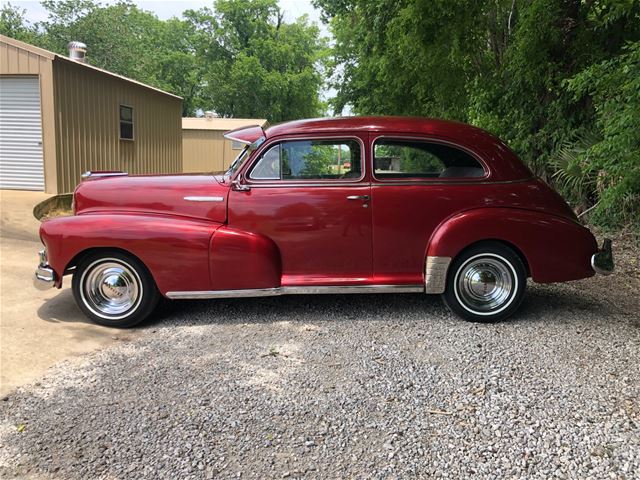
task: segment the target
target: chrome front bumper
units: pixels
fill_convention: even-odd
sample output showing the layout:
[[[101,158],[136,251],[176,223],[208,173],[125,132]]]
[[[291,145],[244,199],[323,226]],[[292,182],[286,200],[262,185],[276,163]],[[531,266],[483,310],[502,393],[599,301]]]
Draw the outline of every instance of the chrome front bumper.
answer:
[[[603,243],[602,249],[601,249],[591,257],[591,267],[597,274],[608,275],[614,271],[614,263],[612,251],[612,243],[610,239],[605,239]]]
[[[36,270],[34,275],[33,282],[34,286],[39,290],[45,290],[54,286],[56,280],[56,276],[54,271],[48,264],[46,250],[42,250],[39,252],[40,262]]]

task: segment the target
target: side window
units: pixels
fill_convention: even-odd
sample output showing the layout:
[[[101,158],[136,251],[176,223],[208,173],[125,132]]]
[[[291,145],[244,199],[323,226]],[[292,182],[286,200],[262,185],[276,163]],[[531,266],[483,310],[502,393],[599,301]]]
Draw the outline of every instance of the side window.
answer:
[[[253,179],[263,180],[267,179],[294,180],[335,179],[356,179],[361,177],[362,171],[361,145],[355,140],[335,140],[304,140],[286,141],[271,148],[261,157],[248,176]]]
[[[417,140],[381,139],[375,142],[374,151],[374,173],[376,177],[381,179],[390,178],[476,178],[484,176],[484,170],[478,161],[469,154],[457,148],[442,144]]]
[[[249,178],[261,180],[279,180],[280,178],[281,165],[280,158],[280,145],[275,145],[264,154],[252,170]]]

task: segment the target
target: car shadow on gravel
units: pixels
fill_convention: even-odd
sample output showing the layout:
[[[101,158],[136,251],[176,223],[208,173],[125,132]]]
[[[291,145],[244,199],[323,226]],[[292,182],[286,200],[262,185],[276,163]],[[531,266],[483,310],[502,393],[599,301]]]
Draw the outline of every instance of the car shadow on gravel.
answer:
[[[306,321],[321,322],[357,320],[386,321],[391,318],[396,319],[455,322],[461,321],[444,306],[439,295],[409,294],[369,295],[352,295],[297,295],[272,297],[182,301],[165,301],[142,327],[150,328],[179,325],[237,324],[250,323],[263,323],[283,321]],[[591,312],[601,313],[596,317],[588,315],[591,320],[624,312],[605,300],[599,300],[573,289],[568,289],[563,285],[543,285],[531,284],[519,312],[507,322],[530,323]]]
[[[407,294],[374,295],[366,294],[334,295],[296,295],[269,297],[198,300],[163,301],[152,316],[137,328],[144,330],[149,328],[219,324],[265,323],[283,321],[345,321],[366,318],[372,321],[385,321],[390,318],[414,320],[444,321],[459,321],[458,317],[453,316],[441,302],[439,295]],[[611,302],[596,299],[574,287],[559,284],[551,285],[530,284],[521,309],[510,321],[521,322],[535,322],[544,320],[551,315],[555,317],[597,311],[604,315],[624,313]],[[56,296],[44,302],[38,310],[38,316],[45,321],[60,323],[91,323],[76,306],[70,290],[66,289]]]
[[[295,295],[271,297],[168,301],[163,302],[149,320],[144,323],[144,327],[173,326],[179,324],[191,325],[265,323],[284,321],[311,321],[315,322],[359,320],[384,321],[390,318],[417,317],[449,317],[451,316],[438,297],[407,293],[405,294],[381,295],[354,294],[342,295]]]
[[[568,313],[597,311],[606,315],[621,313],[614,308],[609,303],[594,298],[590,295],[569,289],[564,285],[557,284],[551,285],[547,285],[534,284],[528,286],[527,293],[523,301],[520,311],[529,314],[538,315],[552,312],[559,313],[563,311]]]

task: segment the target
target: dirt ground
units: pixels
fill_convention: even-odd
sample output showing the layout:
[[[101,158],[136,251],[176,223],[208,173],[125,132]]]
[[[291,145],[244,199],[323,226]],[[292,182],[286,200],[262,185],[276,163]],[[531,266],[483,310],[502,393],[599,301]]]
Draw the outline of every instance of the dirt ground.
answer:
[[[30,192],[2,190],[0,196],[0,396],[4,396],[18,386],[35,381],[50,367],[62,360],[109,345],[122,335],[120,331],[97,326],[89,322],[76,307],[72,297],[68,281],[62,290],[52,289],[45,291],[36,290],[32,284],[33,273],[38,261],[37,253],[42,247],[38,234],[39,223],[32,215],[33,206],[50,196],[40,192]]]

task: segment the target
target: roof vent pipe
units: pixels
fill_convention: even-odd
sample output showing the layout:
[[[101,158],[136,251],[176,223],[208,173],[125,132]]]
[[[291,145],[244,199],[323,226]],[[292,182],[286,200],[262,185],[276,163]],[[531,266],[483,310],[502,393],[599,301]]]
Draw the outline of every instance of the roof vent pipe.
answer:
[[[68,43],[69,58],[77,62],[86,63],[86,55],[87,47],[84,43],[77,41],[72,41]]]

